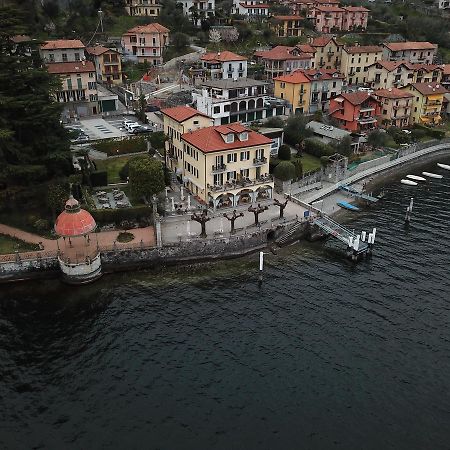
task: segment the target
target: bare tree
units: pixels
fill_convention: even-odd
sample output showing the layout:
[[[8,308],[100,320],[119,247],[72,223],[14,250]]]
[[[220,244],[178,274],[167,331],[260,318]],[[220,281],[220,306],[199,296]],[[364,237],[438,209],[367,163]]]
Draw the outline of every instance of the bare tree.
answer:
[[[274,205],[278,206],[280,209],[280,213],[279,217],[280,219],[284,217],[284,209],[286,208],[288,201],[288,199],[283,203],[276,199],[274,199]]]
[[[191,215],[191,219],[201,224],[201,232],[200,236],[205,238],[207,237],[206,230],[206,224],[211,218],[207,216],[208,211],[206,210],[208,209],[204,209],[201,214],[194,213]]]
[[[218,30],[212,29],[211,29],[209,33],[209,40],[210,42],[218,47],[220,43],[222,38],[220,33]]]
[[[255,221],[255,225],[258,225],[259,223],[259,214],[260,214],[268,209],[268,206],[261,206],[258,202],[258,204],[256,207],[250,206],[248,209],[249,212],[253,212],[254,213]]]
[[[235,220],[240,217],[243,217],[244,215],[242,212],[238,213],[237,214],[236,210],[233,210],[233,214],[229,216],[227,213],[224,213],[223,216],[228,219],[231,223],[231,234],[234,234],[235,232]]]

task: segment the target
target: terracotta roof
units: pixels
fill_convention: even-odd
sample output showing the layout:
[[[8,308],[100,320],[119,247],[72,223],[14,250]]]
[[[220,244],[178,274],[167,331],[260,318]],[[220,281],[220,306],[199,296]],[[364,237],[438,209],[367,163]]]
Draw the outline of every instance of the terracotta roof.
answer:
[[[268,4],[259,4],[249,5],[244,3],[240,3],[241,6],[245,8],[261,8],[265,9],[270,7],[269,6]]]
[[[401,42],[385,43],[383,45],[392,51],[411,50],[427,50],[436,49],[438,45],[427,42],[420,42],[408,41],[406,42]]]
[[[260,134],[245,127],[238,123],[232,123],[234,124],[216,126],[204,128],[191,132],[186,133],[182,135],[182,139],[202,152],[207,153],[218,151],[231,150],[243,148],[260,145],[270,144],[272,140]],[[235,134],[243,132],[241,131],[248,131],[248,139],[245,141],[241,141],[235,136],[234,142],[230,143],[226,143],[222,136],[231,133]]]
[[[350,12],[369,12],[370,10],[364,7],[360,6],[343,6],[342,8]]]
[[[202,61],[218,62],[237,61],[247,61],[247,58],[229,51],[225,50],[226,51],[217,52],[213,52],[204,54],[201,58]]]
[[[183,122],[186,120],[198,115],[205,117],[209,117],[208,116],[193,108],[189,106],[177,106],[175,107],[167,108],[160,111],[167,116],[178,122]]]
[[[17,44],[19,43],[26,42],[30,41],[31,40],[30,36],[26,35],[15,35],[10,38],[11,41]]]
[[[450,64],[444,64],[443,67],[443,75],[450,75]]]
[[[41,49],[45,50],[66,49],[70,49],[85,48],[85,45],[79,40],[51,40],[53,41],[48,41],[44,43],[41,47]]]
[[[414,95],[407,91],[396,88],[390,88],[388,89],[380,89],[373,92],[373,95],[378,97],[395,99],[408,98],[414,97]]]
[[[78,201],[71,196],[67,201],[65,205],[65,210],[57,217],[54,228],[57,235],[70,237],[81,236],[89,233],[95,230],[96,226],[96,222],[90,213],[80,208]]]
[[[344,48],[345,51],[350,54],[361,53],[373,53],[382,52],[382,47],[378,46],[354,46],[350,47]]]
[[[124,35],[142,33],[148,33],[152,34],[159,33],[167,33],[171,31],[167,28],[158,23],[149,23],[151,24],[142,25],[131,28],[131,29],[124,33]]]
[[[82,61],[75,62],[51,63],[47,64],[47,71],[52,74],[78,73],[95,72],[95,67],[91,61],[84,61],[84,65]]]
[[[274,81],[277,81],[291,83],[295,84],[304,83],[308,83],[310,82],[309,78],[305,75],[303,71],[299,70],[298,70],[286,75],[285,75],[274,78]]]
[[[272,17],[275,19],[280,20],[301,20],[305,18],[303,16],[295,15],[277,15]]]
[[[96,46],[92,47],[87,47],[87,52],[92,55],[98,56],[103,54],[109,51],[116,52],[114,53],[119,53],[118,51],[114,49],[108,48],[101,46]]]
[[[330,69],[306,69],[308,70],[303,70],[303,72],[308,78],[308,79],[312,81],[316,79],[317,80],[345,79],[343,78],[346,78],[341,74],[340,74],[338,70]],[[332,75],[337,75],[338,76],[334,76]]]
[[[349,93],[343,93],[339,95],[349,102],[354,105],[358,105],[362,103],[371,97],[370,93],[364,92],[353,92]],[[335,97],[338,98],[339,96]]]
[[[323,35],[321,36],[315,37],[310,44],[311,45],[315,47],[325,47],[330,41],[334,39],[332,36]]]
[[[429,83],[414,83],[403,88],[407,88],[410,86],[412,87],[423,95],[428,96],[426,95],[439,94],[443,94],[448,92],[446,88],[439,83],[433,82]]]
[[[311,45],[309,44],[297,44],[296,47],[304,53],[316,53],[317,51],[318,50]]]
[[[342,14],[345,10],[342,8],[338,6],[324,6],[318,5],[320,6],[315,6],[314,9],[316,9],[322,12],[342,12]]]
[[[296,56],[291,53],[296,47],[277,46],[272,49],[268,51],[259,51],[257,55],[265,59],[274,60],[287,60],[304,59],[308,59],[312,58],[312,55],[308,53],[304,53],[300,52],[300,54]]]

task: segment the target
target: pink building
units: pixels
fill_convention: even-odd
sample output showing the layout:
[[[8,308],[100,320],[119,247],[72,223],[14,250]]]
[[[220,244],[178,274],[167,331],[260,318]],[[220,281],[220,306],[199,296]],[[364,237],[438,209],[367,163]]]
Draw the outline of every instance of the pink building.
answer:
[[[146,62],[151,65],[160,65],[164,62],[162,56],[164,48],[168,45],[170,30],[163,26],[157,23],[151,23],[149,24],[135,27],[127,31],[122,37],[122,46],[124,50],[124,55],[126,59],[136,60],[142,63]]]
[[[324,6],[320,5],[314,7],[311,11],[309,17],[313,22],[316,30],[323,33],[330,33],[336,31],[346,31],[359,29],[364,30],[367,28],[368,14],[369,10],[363,7],[350,6],[346,7],[332,6]]]

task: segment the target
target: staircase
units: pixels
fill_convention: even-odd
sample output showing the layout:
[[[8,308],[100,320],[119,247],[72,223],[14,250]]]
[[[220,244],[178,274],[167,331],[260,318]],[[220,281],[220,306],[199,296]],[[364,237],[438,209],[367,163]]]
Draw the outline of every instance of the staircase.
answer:
[[[297,231],[301,228],[302,224],[301,222],[297,221],[288,229],[286,233],[285,233],[279,238],[275,241],[278,246],[283,246],[290,242],[292,239],[292,237],[296,231]]]

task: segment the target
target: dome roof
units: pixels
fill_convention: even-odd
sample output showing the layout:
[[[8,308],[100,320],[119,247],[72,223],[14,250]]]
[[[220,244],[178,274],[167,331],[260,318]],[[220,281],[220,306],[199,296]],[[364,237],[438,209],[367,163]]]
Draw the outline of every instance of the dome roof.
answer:
[[[60,236],[69,237],[79,236],[87,234],[95,230],[96,226],[96,222],[90,213],[80,208],[79,202],[71,195],[65,205],[65,210],[60,214],[56,220],[54,228],[56,233]]]

